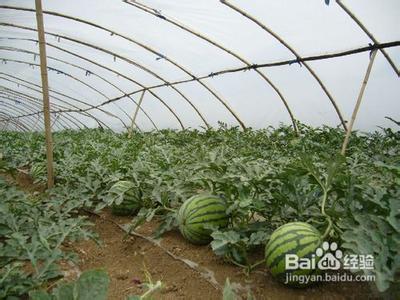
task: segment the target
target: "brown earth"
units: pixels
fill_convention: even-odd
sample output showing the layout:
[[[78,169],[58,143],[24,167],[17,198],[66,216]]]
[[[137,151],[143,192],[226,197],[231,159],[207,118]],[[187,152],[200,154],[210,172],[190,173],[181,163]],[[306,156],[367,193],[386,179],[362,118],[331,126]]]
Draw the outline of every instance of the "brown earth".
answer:
[[[240,268],[225,262],[214,254],[209,246],[195,246],[190,244],[182,238],[178,232],[171,232],[164,235],[160,242],[162,248],[140,237],[126,237],[124,232],[116,224],[127,224],[131,219],[112,215],[107,211],[103,211],[99,218],[92,215],[91,219],[94,223],[94,229],[99,235],[103,243],[99,248],[93,241],[82,242],[75,245],[80,253],[81,261],[79,268],[83,270],[94,268],[103,268],[107,270],[111,280],[109,292],[109,299],[123,299],[132,294],[140,294],[144,291],[137,282],[145,282],[144,269],[149,272],[153,281],[161,280],[164,288],[156,295],[155,299],[222,299],[222,291],[227,277],[241,295],[246,295],[248,290],[258,299],[374,299],[369,288],[366,284],[347,283],[327,283],[305,289],[299,289],[289,288],[275,281],[267,271],[265,267],[260,267],[249,276],[245,275]],[[136,231],[148,237],[157,226],[156,221],[144,225]],[[198,268],[192,268],[181,260],[187,259],[198,264]],[[166,250],[179,258],[174,258],[169,255]]]
[[[99,235],[101,242],[100,246],[93,241],[84,241],[67,246],[77,252],[80,258],[79,264],[75,265],[65,262],[62,266],[68,279],[75,279],[82,271],[94,268],[101,268],[106,270],[110,278],[109,294],[108,299],[114,300],[125,299],[128,295],[141,294],[146,291],[140,284],[147,281],[145,271],[149,274],[153,282],[160,280],[163,285],[162,289],[154,295],[154,299],[222,299],[222,290],[227,277],[242,297],[250,290],[256,299],[364,299],[379,299],[366,283],[326,283],[304,289],[289,288],[275,281],[264,266],[260,266],[247,277],[241,269],[216,257],[209,246],[194,246],[185,241],[177,231],[166,233],[158,242],[146,239],[158,225],[156,221],[144,224],[136,231],[143,236],[128,236],[118,225],[128,224],[131,218],[112,216],[108,210],[104,210],[100,215],[90,215],[89,217],[94,224],[93,229]],[[34,186],[25,176],[17,176],[16,181],[23,189],[29,192],[41,190],[41,187]]]

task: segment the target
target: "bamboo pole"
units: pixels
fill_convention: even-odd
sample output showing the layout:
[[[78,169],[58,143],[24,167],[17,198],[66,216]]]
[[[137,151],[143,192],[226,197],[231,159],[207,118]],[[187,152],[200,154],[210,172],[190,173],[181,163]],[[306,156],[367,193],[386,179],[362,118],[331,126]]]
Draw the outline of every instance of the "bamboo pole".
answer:
[[[391,47],[395,47],[400,45],[400,41],[394,41],[394,42],[372,45],[368,46],[330,54],[326,54],[314,56],[306,57],[300,57],[294,60],[287,60],[268,63],[247,65],[247,66],[238,68],[222,70],[221,71],[213,72],[207,75],[199,76],[188,79],[172,82],[168,82],[150,87],[146,87],[142,86],[142,89],[136,90],[136,91],[119,96],[96,106],[96,107],[100,107],[104,105],[112,102],[117,101],[125,97],[129,97],[136,93],[147,90],[160,101],[177,117],[171,108],[166,105],[159,97],[152,92],[152,90],[160,87],[177,85],[179,84],[197,81],[201,83],[201,80],[228,73],[250,70],[252,69],[256,70],[260,68],[274,67],[284,65],[289,65],[295,63],[310,61],[327,59],[359,53],[366,51],[370,51],[374,49],[382,49]],[[7,23],[0,23],[0,26],[10,26],[30,30],[34,30],[31,28],[29,28]],[[181,122],[181,126],[183,126]]]
[[[375,45],[371,45],[328,54],[322,54],[300,58],[295,60],[285,60],[268,63],[254,64],[250,66],[232,68],[216,71],[205,75],[201,75],[196,78],[178,80],[167,84],[163,83],[150,86],[142,87],[126,94],[118,96],[94,106],[84,109],[69,109],[54,111],[58,113],[73,112],[80,113],[89,111],[93,109],[96,109],[112,102],[118,101],[126,97],[129,97],[146,90],[164,104],[168,108],[169,108],[152,90],[164,87],[168,85],[177,85],[189,83],[201,79],[205,79],[223,75],[226,74],[246,71],[252,69],[275,67],[301,62],[326,60],[334,58],[347,56],[371,51],[381,49],[391,48],[400,46],[400,41],[394,41],[392,42],[384,43]],[[29,115],[22,115],[18,117],[25,117]],[[11,60],[6,59],[7,61]]]
[[[16,121],[8,119],[8,114],[4,113],[5,112],[0,112],[0,122],[4,122],[6,124],[3,128],[2,130],[5,130],[9,127],[7,127],[9,124],[13,124],[15,128],[20,130],[24,132],[28,132],[29,131],[27,127],[23,124],[23,122]],[[6,119],[3,118],[6,117]]]
[[[89,88],[102,96],[107,99],[106,103],[112,103],[107,101],[111,100],[104,94],[92,86],[87,83],[68,73],[56,68],[49,68],[49,70],[51,70],[63,75]],[[68,96],[65,94],[58,93],[56,94],[60,94],[65,97],[80,103],[88,106],[94,109],[97,109],[103,113],[120,121],[125,128],[127,128],[127,126],[120,117],[106,110],[99,107],[94,106],[86,102],[70,96]],[[40,68],[40,64],[31,63],[26,61],[10,59],[6,58],[0,57],[0,60],[4,60],[3,61],[15,63],[28,65],[33,66],[39,66]],[[52,89],[50,91],[55,93]],[[54,95],[53,98],[55,99]],[[79,112],[79,107],[78,110]]]
[[[158,73],[155,71],[153,71],[146,67],[133,60],[101,47],[79,40],[66,36],[49,32],[46,32],[46,34],[67,40],[102,52],[111,55],[112,57],[120,59],[136,67],[153,76],[163,82],[166,86],[170,87],[182,97],[197,113],[202,120],[205,121],[205,125],[207,126],[207,123],[204,118],[200,112],[193,104],[188,97],[187,97],[180,91],[174,86],[170,85],[170,83]],[[25,29],[31,31],[36,31],[36,29],[24,26],[7,23],[0,23],[0,26],[10,26],[16,28]],[[182,129],[185,129],[185,127],[173,108],[167,107],[178,121]],[[164,101],[161,102],[166,106]]]
[[[25,106],[23,107],[17,107],[14,105],[7,103],[2,103],[2,110],[9,113],[24,113],[34,111],[33,109]],[[40,128],[36,128],[35,124],[34,117],[30,117],[29,120],[27,117],[25,123],[30,127],[28,128],[32,131],[34,131],[37,129],[39,130]]]
[[[92,76],[98,78],[108,84],[115,88],[117,88],[121,93],[121,90],[115,85],[100,75],[97,74],[91,70],[86,69],[80,66],[58,58],[49,55],[48,54],[47,59],[52,60],[63,63],[64,64],[76,68],[85,72],[89,72],[91,77]],[[11,47],[4,47],[0,46],[0,51],[7,51],[25,53],[36,55],[39,55],[35,52],[19,48]],[[128,117],[130,116],[120,107],[115,103],[113,103],[120,111]],[[96,90],[96,92],[98,92],[102,94],[100,95],[107,97],[106,95]],[[123,125],[126,127],[128,126]]]
[[[374,50],[371,55],[368,67],[361,87],[356,104],[353,111],[349,126],[348,127],[344,141],[342,147],[341,154],[345,156],[345,154],[350,137],[353,126],[362,100],[363,95],[367,85],[372,68],[377,52],[377,50]]]
[[[146,90],[144,90],[141,95],[140,98],[140,99],[133,115],[132,118],[131,126],[130,126],[128,134],[128,138],[131,138],[134,124],[135,124],[137,115],[140,107],[141,107],[142,101],[143,101]]]
[[[42,101],[41,99],[29,96],[22,93],[15,92],[11,90],[9,91],[5,90],[1,90],[1,87],[0,90],[0,95],[6,95],[10,98],[15,98],[18,100],[29,103],[36,108],[36,110],[41,107],[42,107]],[[63,115],[63,120],[60,119],[59,123],[64,122],[62,123],[67,124],[67,120],[69,125],[65,127],[70,127],[70,124],[78,128],[87,128],[84,123],[75,117],[70,114],[72,113],[66,113],[64,114]],[[59,105],[52,103],[52,107],[60,109],[60,108],[64,108],[64,106]]]
[[[3,90],[1,89],[4,88],[0,86],[0,95],[8,95],[8,96],[17,98],[17,100],[22,100],[30,103],[36,107],[37,108],[42,106],[42,100],[17,91],[7,88]],[[84,123],[69,113],[67,113],[62,117],[66,120],[67,120],[75,126],[79,128],[83,127],[86,128]],[[68,108],[54,103],[53,102],[52,107],[60,109],[64,108]],[[6,78],[0,76],[0,80],[2,80]],[[10,82],[16,82],[18,81],[14,81],[10,80]],[[1,71],[0,74],[2,74]],[[61,118],[60,121],[61,123]]]
[[[47,184],[48,188],[52,188],[54,185],[53,155],[53,145],[50,120],[50,113],[49,94],[46,54],[44,27],[43,19],[42,6],[41,0],[35,0],[36,12],[36,17],[37,23],[39,44],[40,54],[40,63],[41,73],[42,87],[43,99],[44,121],[45,129],[46,145],[47,167]]]
[[[347,14],[363,31],[374,43],[375,44],[379,44],[378,40],[375,37],[355,15],[342,1],[338,0],[336,0],[337,3]],[[388,53],[382,48],[378,50],[382,53],[397,75],[398,77],[400,76],[400,72],[396,65],[390,57]]]
[[[245,17],[253,22],[273,37],[293,54],[297,58],[301,58],[301,55],[291,46],[279,35],[272,30],[259,20],[254,17],[250,14],[226,0],[220,0],[221,3],[232,9]],[[328,98],[337,114],[338,117],[344,129],[347,130],[346,124],[338,105],[333,97],[321,79],[311,67],[310,65],[305,62],[302,63],[309,72],[314,78]]]
[[[102,96],[107,99],[110,99],[106,95],[87,83],[68,73],[59,69],[53,68],[49,68],[49,70],[53,70],[60,73],[65,76],[84,85]],[[50,92],[61,95],[75,101],[86,105],[91,107],[91,105],[84,101],[73,97],[62,94],[51,89],[49,89]],[[120,117],[105,110],[99,108],[97,109],[108,115],[119,120],[125,128],[129,128],[127,126]],[[85,69],[73,64],[57,59],[47,55],[47,59],[52,59],[82,70],[89,71]],[[39,65],[32,63],[27,62],[18,60],[12,60],[4,59],[7,61],[23,64],[28,64],[34,66],[39,66]],[[113,103],[121,112],[125,114],[129,117],[129,115],[121,108],[117,104]],[[102,77],[97,75],[98,74],[91,73],[92,75],[97,77],[103,79]],[[5,49],[0,46],[0,51]],[[11,49],[7,49],[7,51],[15,51]],[[27,53],[31,52],[32,54],[36,54],[30,51],[26,51]],[[52,99],[57,99],[54,95]],[[105,79],[104,81],[108,83]],[[70,105],[67,101],[66,103]]]
[[[123,0],[123,2],[132,6],[138,9],[161,19],[179,28],[184,31],[201,39],[216,47],[239,60],[243,63],[248,67],[252,65],[249,61],[237,53],[232,50],[225,47],[223,45],[207,36],[193,29],[176,19],[160,13],[159,11],[152,7],[143,4],[138,2],[137,0],[133,1],[129,0]],[[262,72],[255,67],[254,71],[273,89],[280,99],[285,107],[291,119],[294,130],[298,132],[296,120],[286,99],[283,95],[279,88]],[[227,105],[225,106],[235,118],[239,123],[244,130],[246,128],[244,124],[240,119],[238,115]],[[201,78],[198,77],[194,80],[199,81]]]

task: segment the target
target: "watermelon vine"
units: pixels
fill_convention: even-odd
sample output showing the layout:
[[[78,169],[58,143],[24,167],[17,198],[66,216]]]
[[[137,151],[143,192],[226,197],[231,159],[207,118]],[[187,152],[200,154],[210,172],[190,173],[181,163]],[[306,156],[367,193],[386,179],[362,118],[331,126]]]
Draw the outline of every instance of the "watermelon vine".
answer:
[[[1,183],[0,188],[2,199],[9,199],[0,206],[7,205],[7,213],[0,210],[0,228],[9,226],[10,215],[19,221],[21,208],[29,217],[37,213],[44,219],[49,220],[57,213],[70,222],[78,222],[77,227],[66,238],[90,237],[83,219],[77,219],[82,208],[102,209],[130,198],[141,203],[138,212],[132,218],[132,228],[156,218],[161,225],[154,234],[161,236],[165,231],[178,229],[178,210],[185,201],[194,195],[208,193],[224,199],[230,219],[229,226],[211,228],[211,247],[216,255],[249,271],[257,266],[259,255],[274,231],[285,223],[306,222],[320,231],[323,239],[332,238],[338,242],[345,253],[352,254],[370,253],[376,257],[375,270],[367,271],[377,276],[376,284],[379,291],[388,291],[399,283],[400,258],[400,215],[399,210],[400,188],[400,133],[391,129],[366,134],[356,133],[350,142],[347,157],[337,156],[336,152],[343,138],[343,130],[328,127],[314,128],[299,124],[300,137],[288,126],[259,130],[232,128],[222,124],[220,128],[201,131],[193,130],[174,131],[166,130],[144,133],[134,132],[130,140],[125,133],[118,134],[104,130],[61,131],[55,133],[56,188],[49,192],[50,197],[43,210],[41,201],[24,201],[27,205],[11,201],[16,197],[27,198]],[[45,157],[43,134],[33,133],[0,132],[0,167],[3,173],[16,174],[22,169],[28,172],[33,166],[43,164]],[[22,268],[6,261],[0,273],[3,279],[0,290],[7,290],[17,274],[23,274]],[[20,275],[29,284],[21,283],[26,289],[12,290],[14,294],[22,295],[42,282],[35,278]],[[114,184],[127,180],[134,187],[127,192],[110,193]],[[13,253],[22,253],[12,245],[0,246],[0,256],[7,257]],[[15,239],[6,231],[1,231],[2,238]],[[29,235],[32,228],[20,227],[24,235]],[[51,274],[44,272],[39,280],[47,280]],[[58,241],[50,240],[48,245],[57,245]],[[38,180],[44,174],[37,172]],[[66,228],[59,228],[61,234]],[[41,169],[34,167],[35,173]]]

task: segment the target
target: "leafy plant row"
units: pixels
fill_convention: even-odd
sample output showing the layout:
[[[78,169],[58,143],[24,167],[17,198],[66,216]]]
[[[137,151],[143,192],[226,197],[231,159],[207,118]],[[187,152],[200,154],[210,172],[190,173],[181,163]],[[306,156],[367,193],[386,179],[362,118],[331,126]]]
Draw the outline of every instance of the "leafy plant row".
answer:
[[[52,282],[64,277],[59,265],[60,261],[76,261],[76,255],[66,247],[66,243],[75,241],[79,239],[86,239],[95,237],[88,229],[89,223],[85,217],[77,215],[78,211],[81,206],[81,202],[71,201],[66,197],[59,197],[55,194],[50,194],[47,198],[27,194],[11,186],[0,177],[0,193],[1,197],[0,206],[0,299],[18,299],[36,289],[45,288]]]
[[[187,198],[201,192],[208,192],[224,198],[229,204],[228,212],[232,221],[228,228],[214,232],[211,245],[215,253],[236,264],[245,267],[252,264],[252,253],[255,248],[267,242],[272,231],[284,223],[295,221],[304,221],[312,224],[323,232],[327,226],[326,217],[321,214],[321,202],[325,201],[325,209],[333,228],[328,237],[341,241],[341,247],[351,254],[371,254],[375,256],[375,270],[367,271],[376,274],[378,290],[384,291],[397,282],[400,265],[400,133],[390,129],[369,134],[353,134],[346,159],[338,154],[344,133],[339,129],[327,127],[316,128],[300,125],[301,135],[297,136],[290,127],[269,128],[262,130],[241,130],[221,125],[220,129],[200,131],[193,130],[135,133],[130,140],[125,133],[118,134],[97,129],[59,132],[54,134],[55,150],[56,187],[53,192],[59,200],[79,206],[103,208],[119,200],[108,193],[112,185],[121,180],[126,180],[135,184],[135,195],[142,204],[142,208],[132,222],[133,227],[156,216],[162,220],[161,225],[155,234],[159,235],[177,226],[176,211]],[[1,132],[0,137],[0,151],[3,156],[1,163],[4,170],[13,171],[20,167],[31,171],[34,165],[45,165],[44,136],[34,133]],[[45,172],[35,172],[35,179],[39,182],[45,179]]]

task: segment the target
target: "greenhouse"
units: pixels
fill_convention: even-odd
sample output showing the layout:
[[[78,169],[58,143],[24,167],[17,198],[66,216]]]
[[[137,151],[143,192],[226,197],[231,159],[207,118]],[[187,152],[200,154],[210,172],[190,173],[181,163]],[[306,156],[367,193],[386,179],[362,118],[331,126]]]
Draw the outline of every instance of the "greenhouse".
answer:
[[[101,0],[69,1],[51,0],[2,0],[0,9],[0,299],[225,299],[400,299],[400,68],[400,2],[396,0],[221,1]]]

